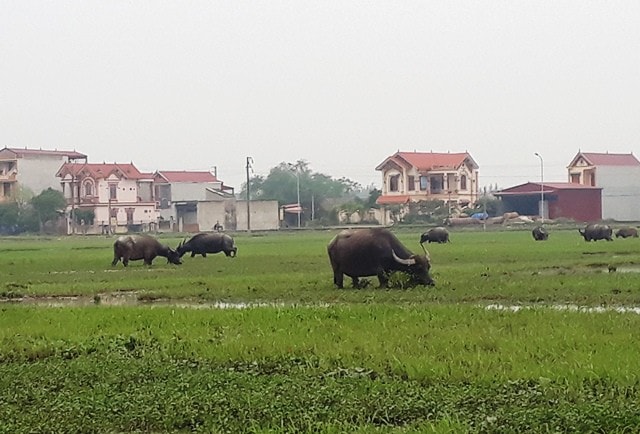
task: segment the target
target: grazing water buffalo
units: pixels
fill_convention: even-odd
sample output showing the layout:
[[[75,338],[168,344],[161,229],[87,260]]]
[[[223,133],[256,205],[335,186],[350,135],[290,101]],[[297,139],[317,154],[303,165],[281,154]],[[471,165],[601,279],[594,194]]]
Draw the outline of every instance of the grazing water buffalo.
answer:
[[[351,276],[354,288],[360,287],[358,277],[377,276],[381,287],[386,287],[389,273],[396,271],[403,271],[410,275],[412,284],[434,285],[434,282],[429,274],[430,266],[430,259],[425,249],[425,255],[415,255],[406,248],[390,230],[382,228],[374,228],[370,229],[345,230],[337,234],[329,243],[327,249],[334,275],[334,284],[339,288],[343,288],[343,275]]]
[[[420,244],[423,244],[425,242],[432,243],[430,242],[445,243],[450,242],[449,237],[449,231],[444,227],[440,226],[431,229],[428,231],[422,234],[420,240]]]
[[[176,249],[181,258],[186,252],[191,252],[191,257],[193,257],[197,254],[201,254],[205,258],[207,253],[214,253],[224,252],[226,256],[235,257],[237,253],[237,248],[232,237],[226,234],[218,233],[198,233],[185,242],[186,241],[181,242]]]
[[[616,238],[623,237],[621,238],[634,237],[638,237],[638,232],[636,228],[630,227],[624,227],[626,228],[621,228],[616,231],[615,234]]]
[[[114,243],[114,258],[111,266],[115,266],[121,259],[124,266],[127,267],[130,260],[138,260],[143,259],[145,265],[151,265],[153,260],[157,256],[167,257],[168,262],[179,265],[181,262],[180,257],[176,251],[165,245],[163,245],[156,239],[147,235],[129,235],[119,237]]]
[[[610,226],[605,224],[590,224],[583,228],[578,230],[580,234],[584,237],[585,241],[592,241],[602,240],[613,241],[612,234],[612,230]]]
[[[542,241],[547,240],[549,235],[545,228],[540,226],[538,226],[532,230],[532,235],[535,241]]]

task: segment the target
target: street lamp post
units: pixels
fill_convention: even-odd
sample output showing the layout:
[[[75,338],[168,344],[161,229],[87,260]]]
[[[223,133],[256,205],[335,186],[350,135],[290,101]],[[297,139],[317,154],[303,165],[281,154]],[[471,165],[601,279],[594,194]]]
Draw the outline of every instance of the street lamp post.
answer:
[[[541,224],[544,224],[544,165],[542,156],[539,153],[535,152],[534,155],[538,157],[540,160],[540,177],[541,181],[540,190],[540,206]]]
[[[301,215],[300,192],[299,171],[299,167],[296,163],[296,165],[289,163],[288,166],[290,170],[294,170],[295,172],[296,180],[297,202],[297,227],[300,228],[301,226]]]

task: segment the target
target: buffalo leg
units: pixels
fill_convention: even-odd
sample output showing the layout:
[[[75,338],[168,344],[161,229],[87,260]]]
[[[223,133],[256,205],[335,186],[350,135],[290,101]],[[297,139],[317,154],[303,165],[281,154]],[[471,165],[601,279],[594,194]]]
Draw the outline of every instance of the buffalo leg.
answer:
[[[379,282],[380,287],[382,288],[386,288],[387,286],[388,281],[388,277],[386,273],[382,272],[379,272],[377,275]]]
[[[337,288],[342,289],[343,287],[343,279],[344,277],[342,273],[340,272],[334,272],[334,283]]]
[[[120,258],[118,256],[114,256],[114,258],[111,265],[114,266],[119,262]]]
[[[191,254],[191,256],[192,258],[196,256],[196,253],[192,251]]]
[[[202,253],[202,257],[205,258],[206,258],[206,253]]]

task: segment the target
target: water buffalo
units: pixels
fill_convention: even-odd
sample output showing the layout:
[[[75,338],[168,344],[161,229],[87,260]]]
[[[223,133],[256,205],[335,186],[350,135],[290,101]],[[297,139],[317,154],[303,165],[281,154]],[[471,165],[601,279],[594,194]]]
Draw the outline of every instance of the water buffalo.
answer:
[[[176,251],[167,246],[162,244],[156,239],[148,235],[128,235],[120,236],[114,243],[114,258],[111,266],[115,266],[121,259],[124,266],[127,267],[130,260],[138,260],[143,259],[145,265],[151,265],[153,260],[156,256],[166,257],[169,263],[180,265],[181,263],[180,257]]]
[[[371,229],[345,230],[337,234],[329,243],[327,249],[334,275],[334,284],[339,288],[343,288],[343,281],[344,275],[351,276],[354,288],[359,287],[359,277],[370,276],[377,276],[381,287],[386,287],[388,282],[389,274],[394,271],[403,271],[410,275],[412,284],[434,285],[434,282],[429,274],[430,266],[430,259],[425,249],[425,255],[415,255],[411,252],[399,241],[395,235],[385,228],[373,228]]]
[[[423,244],[425,242],[432,243],[430,242],[445,243],[450,242],[449,237],[449,231],[444,227],[440,226],[431,229],[428,231],[422,234],[420,240],[420,244]]]
[[[610,226],[605,224],[590,224],[583,228],[578,230],[580,234],[584,237],[585,241],[592,241],[602,240],[613,241],[612,234],[612,230]]]
[[[541,226],[538,226],[532,230],[532,235],[535,241],[542,241],[547,240],[549,235],[545,228]]]
[[[616,231],[615,234],[616,238],[623,237],[621,238],[634,237],[638,237],[638,232],[636,228],[630,227],[624,227],[626,228],[621,228]]]
[[[185,242],[185,240],[179,244],[176,250],[181,258],[186,252],[191,252],[191,258],[200,253],[205,258],[207,253],[214,253],[224,252],[226,256],[235,257],[237,253],[237,248],[232,237],[226,234],[218,233],[198,233]]]

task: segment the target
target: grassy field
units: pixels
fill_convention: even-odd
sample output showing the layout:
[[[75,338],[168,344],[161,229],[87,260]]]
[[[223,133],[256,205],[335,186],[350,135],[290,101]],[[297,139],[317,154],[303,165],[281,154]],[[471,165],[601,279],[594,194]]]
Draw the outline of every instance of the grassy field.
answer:
[[[435,287],[379,290],[375,278],[367,288],[335,290],[325,247],[336,231],[237,235],[238,257],[186,257],[180,267],[158,257],[150,269],[138,261],[111,268],[113,237],[4,238],[0,255],[0,365],[0,432],[589,432],[636,432],[640,427],[640,360],[637,356],[640,315],[624,310],[640,305],[640,241],[633,239],[585,243],[575,230],[551,231],[548,242],[534,242],[529,231],[452,232],[450,244],[429,244]],[[405,229],[397,234],[410,248],[419,253],[419,233]],[[180,239],[161,236],[162,241],[176,247]],[[227,302],[232,308],[214,307]]]

